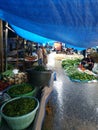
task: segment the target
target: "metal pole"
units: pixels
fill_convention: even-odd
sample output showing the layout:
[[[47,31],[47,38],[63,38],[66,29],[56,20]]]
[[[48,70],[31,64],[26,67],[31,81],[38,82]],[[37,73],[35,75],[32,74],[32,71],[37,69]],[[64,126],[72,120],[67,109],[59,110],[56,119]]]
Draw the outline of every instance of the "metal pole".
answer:
[[[8,41],[8,28],[6,28],[5,31],[5,70],[7,70],[7,53]],[[6,26],[8,26],[8,23],[6,21]]]
[[[4,51],[3,48],[4,50],[3,43],[3,23],[1,19],[0,21],[0,72],[3,72],[4,70]]]

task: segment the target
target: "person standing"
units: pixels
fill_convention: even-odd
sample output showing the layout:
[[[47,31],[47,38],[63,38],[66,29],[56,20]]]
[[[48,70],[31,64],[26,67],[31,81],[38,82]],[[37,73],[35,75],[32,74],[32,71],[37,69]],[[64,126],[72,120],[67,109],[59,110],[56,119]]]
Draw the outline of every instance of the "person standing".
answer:
[[[85,59],[86,55],[86,50],[85,48],[82,52],[82,53]]]
[[[41,46],[39,46],[37,50],[38,60],[38,65],[43,65],[43,54]]]
[[[29,41],[27,41],[27,46],[28,56],[31,56],[32,54],[32,43]]]
[[[91,57],[89,53],[87,56],[87,57],[82,59],[81,64],[81,66],[82,64],[84,68],[90,70],[91,72],[94,66],[94,61]]]
[[[46,66],[47,62],[47,52],[45,48],[45,47],[42,46],[43,59],[43,65]]]

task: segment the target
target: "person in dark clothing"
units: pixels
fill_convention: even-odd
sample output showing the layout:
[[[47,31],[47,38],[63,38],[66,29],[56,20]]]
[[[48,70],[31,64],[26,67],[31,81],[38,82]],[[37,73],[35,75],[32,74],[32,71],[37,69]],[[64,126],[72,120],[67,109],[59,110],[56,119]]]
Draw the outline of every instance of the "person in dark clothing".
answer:
[[[98,47],[96,50],[98,54]]]
[[[87,57],[82,59],[81,64],[81,66],[82,64],[84,68],[90,70],[91,71],[94,66],[94,61],[90,56],[90,54],[88,54]]]
[[[82,53],[85,59],[86,55],[86,50],[85,48],[82,52]]]

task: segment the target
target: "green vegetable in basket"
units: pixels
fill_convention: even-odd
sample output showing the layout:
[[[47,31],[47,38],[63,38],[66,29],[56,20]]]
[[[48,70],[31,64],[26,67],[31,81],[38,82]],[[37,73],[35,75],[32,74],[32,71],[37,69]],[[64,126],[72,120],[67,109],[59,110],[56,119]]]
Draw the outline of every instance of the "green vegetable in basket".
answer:
[[[25,94],[30,92],[35,88],[33,86],[27,83],[25,83],[21,84],[14,85],[8,90],[8,94],[11,95],[20,95]]]
[[[34,70],[39,71],[47,71],[47,70],[44,66],[40,65],[39,65],[35,67]]]
[[[3,113],[8,116],[13,117],[21,116],[26,114],[32,111],[33,109],[34,111],[34,107],[35,108],[37,103],[36,100],[28,98],[19,98],[21,99],[14,100],[8,103],[7,103],[3,109]]]

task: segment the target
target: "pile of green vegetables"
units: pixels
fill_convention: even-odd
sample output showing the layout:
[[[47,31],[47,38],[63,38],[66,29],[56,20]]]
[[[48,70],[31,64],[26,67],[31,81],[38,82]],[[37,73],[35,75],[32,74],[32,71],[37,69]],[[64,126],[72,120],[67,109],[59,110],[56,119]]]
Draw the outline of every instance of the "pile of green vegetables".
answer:
[[[62,61],[62,66],[64,69],[68,69],[66,68],[73,66],[71,67],[76,66],[82,61],[79,59],[72,59],[74,60],[70,59],[67,59],[65,60]]]
[[[14,100],[6,104],[3,109],[3,113],[8,116],[12,117],[16,117],[24,115],[34,110],[37,104],[37,101],[35,99],[29,98],[21,98],[23,97],[20,98],[16,100]]]
[[[70,78],[72,79],[81,80],[79,81],[84,81],[97,80],[97,79],[94,75],[90,75],[86,73],[76,72],[74,73],[69,75]]]
[[[8,91],[9,96],[10,94],[13,95],[19,95],[28,93],[32,91],[33,91],[34,87],[31,85],[27,83],[23,83],[21,84],[13,85]]]
[[[81,59],[77,59],[71,60],[73,59],[66,59],[68,60],[63,60],[62,62],[62,66],[66,72],[68,76],[69,75],[72,74],[78,71],[77,68],[78,64],[79,66],[80,60]]]
[[[39,71],[47,71],[46,67],[42,65],[39,65],[35,67],[34,70]]]
[[[2,77],[13,77],[14,75],[13,70],[11,68],[10,70],[6,70],[6,71],[2,73]]]
[[[81,60],[82,59],[77,59],[71,60],[73,59],[66,59],[68,60],[63,60],[62,62],[62,66],[66,72],[67,74],[70,78],[71,79],[83,81],[97,80],[98,80],[98,78],[93,75],[90,75],[84,72],[81,72],[77,69],[79,64]]]

